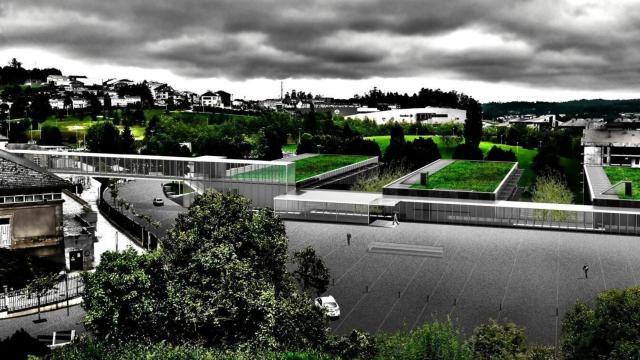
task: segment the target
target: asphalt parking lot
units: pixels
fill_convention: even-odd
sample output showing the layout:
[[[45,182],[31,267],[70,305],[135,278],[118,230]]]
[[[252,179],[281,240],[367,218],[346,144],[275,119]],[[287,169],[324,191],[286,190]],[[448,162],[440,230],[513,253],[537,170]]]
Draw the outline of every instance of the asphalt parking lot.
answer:
[[[580,233],[409,223],[404,223],[395,228],[304,222],[286,222],[292,252],[308,245],[313,246],[324,259],[335,282],[326,293],[335,296],[341,308],[342,316],[331,325],[339,333],[346,333],[355,327],[372,332],[410,329],[432,319],[446,320],[449,316],[467,335],[475,327],[491,318],[512,321],[524,327],[531,342],[553,345],[557,343],[563,313],[578,300],[591,302],[598,291],[638,284],[640,240],[636,237]],[[444,247],[443,258],[367,253],[367,245],[373,241]],[[589,278],[585,280],[582,266],[586,263],[590,267]],[[352,233],[351,246],[346,245],[346,233]]]

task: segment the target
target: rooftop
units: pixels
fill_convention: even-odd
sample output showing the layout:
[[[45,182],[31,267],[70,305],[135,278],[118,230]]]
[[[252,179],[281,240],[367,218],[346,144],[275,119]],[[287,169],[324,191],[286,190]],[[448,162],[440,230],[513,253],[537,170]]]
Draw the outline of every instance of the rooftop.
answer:
[[[631,147],[640,147],[640,130],[612,129],[587,129],[583,131],[582,145],[587,146],[608,146]]]
[[[27,160],[13,154],[0,150],[0,194],[7,194],[29,193],[43,191],[61,191],[61,189],[71,187],[70,183],[47,171]]]

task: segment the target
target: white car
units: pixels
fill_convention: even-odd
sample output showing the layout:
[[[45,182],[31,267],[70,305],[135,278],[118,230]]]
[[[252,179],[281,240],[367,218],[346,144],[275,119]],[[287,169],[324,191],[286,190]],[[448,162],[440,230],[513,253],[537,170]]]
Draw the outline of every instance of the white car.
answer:
[[[317,297],[314,302],[316,307],[320,308],[324,311],[326,315],[332,318],[336,318],[340,317],[340,308],[333,296],[329,295],[324,297]]]

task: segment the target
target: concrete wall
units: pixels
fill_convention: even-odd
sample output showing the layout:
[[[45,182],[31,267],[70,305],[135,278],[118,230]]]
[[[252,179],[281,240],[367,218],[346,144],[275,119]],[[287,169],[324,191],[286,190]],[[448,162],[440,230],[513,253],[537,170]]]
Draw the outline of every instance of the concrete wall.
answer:
[[[61,243],[63,238],[63,228],[62,201],[57,200],[46,203],[16,206],[14,204],[0,208],[0,217],[11,217],[12,248],[21,248],[35,246],[52,245]]]

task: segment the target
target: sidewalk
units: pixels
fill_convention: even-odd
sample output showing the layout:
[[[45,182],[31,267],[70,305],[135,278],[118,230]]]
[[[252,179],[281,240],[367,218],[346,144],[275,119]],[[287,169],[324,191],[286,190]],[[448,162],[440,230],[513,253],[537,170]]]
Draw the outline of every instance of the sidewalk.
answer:
[[[41,313],[41,318],[48,320],[46,322],[38,323],[33,323],[38,317],[36,313],[28,315],[0,320],[0,339],[4,339],[22,328],[34,337],[41,335],[50,335],[55,331],[76,330],[76,335],[80,335],[87,332],[82,323],[84,316],[84,311],[81,306],[76,305],[69,308],[69,315],[68,317],[66,308]]]

